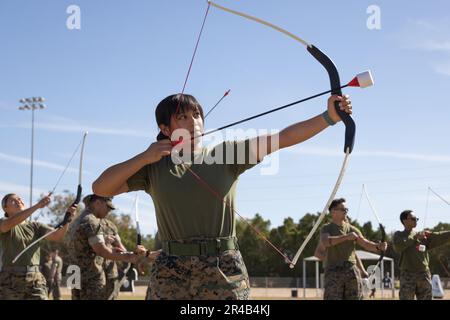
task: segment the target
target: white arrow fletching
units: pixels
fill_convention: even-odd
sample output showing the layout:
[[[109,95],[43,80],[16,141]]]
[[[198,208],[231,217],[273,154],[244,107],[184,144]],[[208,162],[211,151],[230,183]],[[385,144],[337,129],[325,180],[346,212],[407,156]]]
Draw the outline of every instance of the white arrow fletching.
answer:
[[[374,85],[374,81],[370,70],[366,71],[357,75],[357,79],[361,88],[364,88],[369,87]]]

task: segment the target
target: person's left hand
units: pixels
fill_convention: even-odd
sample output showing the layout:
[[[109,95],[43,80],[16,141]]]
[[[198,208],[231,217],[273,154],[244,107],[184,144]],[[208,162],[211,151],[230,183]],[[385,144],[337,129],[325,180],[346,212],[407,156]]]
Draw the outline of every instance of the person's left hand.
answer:
[[[387,250],[387,246],[388,246],[387,242],[383,242],[377,245],[378,250],[385,252]]]
[[[338,101],[340,109],[348,114],[352,115],[352,104],[349,95],[337,96],[339,95],[332,95],[328,100],[328,113],[331,119],[336,123],[341,121],[342,120],[338,114],[334,106],[335,102]]]

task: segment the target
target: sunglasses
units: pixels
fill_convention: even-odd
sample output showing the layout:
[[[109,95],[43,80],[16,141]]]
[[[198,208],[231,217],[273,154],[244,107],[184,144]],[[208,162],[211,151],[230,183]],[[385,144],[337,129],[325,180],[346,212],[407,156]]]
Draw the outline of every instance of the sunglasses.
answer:
[[[419,218],[414,218],[410,217],[409,219],[416,222],[419,221]]]
[[[340,208],[336,208],[333,210],[340,211],[346,213],[348,213],[349,209],[347,208],[342,208],[344,209]]]

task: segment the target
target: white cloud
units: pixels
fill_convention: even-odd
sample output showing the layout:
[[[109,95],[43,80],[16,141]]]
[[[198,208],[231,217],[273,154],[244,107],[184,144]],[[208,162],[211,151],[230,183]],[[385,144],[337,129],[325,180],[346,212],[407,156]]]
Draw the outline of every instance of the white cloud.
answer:
[[[11,162],[18,164],[21,164],[29,166],[30,164],[30,158],[22,157],[0,153],[0,160]],[[62,171],[66,168],[64,167],[66,166],[58,164],[44,161],[36,160],[35,158],[34,163],[35,166],[41,167],[50,169],[58,171]],[[78,173],[78,168],[69,167],[66,172],[74,173]]]
[[[429,21],[425,20],[410,20],[400,32],[395,36],[404,48],[429,52],[435,54],[428,57],[428,58],[435,72],[443,75],[450,76],[450,63],[445,63],[443,59],[449,60],[450,56],[450,36],[448,30],[450,30],[450,22],[449,18],[444,20]],[[442,55],[447,56],[447,58],[442,58]],[[440,57],[435,56],[441,53]]]
[[[447,20],[438,20],[434,21],[422,20],[409,20],[402,31],[398,35],[399,38],[406,47],[416,49],[427,51],[437,51],[450,52],[450,39],[448,31],[450,28],[450,20],[446,19]]]
[[[440,41],[432,39],[426,39],[421,42],[416,43],[416,48],[428,51],[439,51],[450,52],[450,41],[448,40],[444,40]]]
[[[149,138],[153,132],[148,132],[136,130],[123,129],[111,128],[104,128],[89,126],[82,125],[75,122],[61,123],[63,122],[39,122],[35,124],[35,130],[43,130],[55,132],[74,132],[79,133],[88,131],[90,133],[132,137]],[[7,125],[0,125],[0,127],[5,128],[16,128],[25,129],[29,130],[31,125],[28,123],[17,123],[19,124]]]
[[[29,195],[30,187],[26,185],[22,185],[3,181],[0,181],[0,194],[16,193],[24,198],[28,199]],[[44,194],[48,193],[48,190],[33,188],[33,193],[36,194]]]
[[[397,152],[377,150],[370,151],[360,150],[355,150],[352,156],[355,157],[373,157],[390,158],[410,160],[420,161],[435,162],[450,162],[450,155],[427,154],[413,153]],[[344,153],[336,149],[327,148],[307,147],[295,147],[288,149],[288,151],[296,154],[307,155],[316,155],[332,157],[342,157]]]
[[[435,73],[436,72],[443,75],[450,76],[450,62],[446,63],[436,64],[434,66]]]
[[[44,113],[40,116],[40,120],[35,122],[35,129],[56,132],[76,132],[74,133],[86,132],[109,135],[149,138],[154,133],[147,130],[139,130],[115,128],[105,128],[87,125],[79,123],[79,122],[69,118],[49,113]],[[31,124],[27,121],[11,124],[0,124],[0,128],[8,128],[31,129]],[[2,105],[1,100],[0,102],[0,108]]]

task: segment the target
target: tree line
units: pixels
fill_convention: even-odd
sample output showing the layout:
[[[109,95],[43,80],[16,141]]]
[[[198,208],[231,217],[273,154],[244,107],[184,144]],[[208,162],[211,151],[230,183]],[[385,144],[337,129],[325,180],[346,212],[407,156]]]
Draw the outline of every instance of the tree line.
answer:
[[[248,224],[238,217],[236,223],[236,231],[239,247],[247,268],[249,275],[253,277],[302,277],[302,264],[300,259],[296,267],[292,270],[281,256],[260,237]],[[281,226],[272,226],[270,220],[265,220],[260,214],[256,213],[253,218],[246,220],[256,229],[287,256],[292,259],[298,249],[319,217],[320,213],[307,213],[297,220],[287,216]],[[125,247],[130,250],[134,249],[136,245],[137,233],[135,224],[132,217],[128,214],[119,212],[114,212],[109,214],[107,218],[114,222],[118,228],[121,239]],[[50,225],[55,225],[62,220],[65,210],[74,201],[74,195],[67,190],[55,196],[51,206],[36,216],[35,220],[45,220],[50,221]],[[430,267],[432,274],[438,274],[442,277],[450,277],[449,270],[450,244],[435,249],[430,252]],[[378,225],[374,228],[371,222],[362,223],[349,217],[350,223],[359,229],[366,238],[373,241],[379,241],[381,237],[381,231]],[[58,249],[64,261],[65,266],[70,265],[70,258],[64,243],[56,243],[46,241],[42,244],[43,256],[48,252]],[[399,255],[392,249],[392,234],[386,234],[386,240],[388,244],[387,257],[394,258],[396,275],[398,273],[398,263]],[[309,257],[313,255],[321,233],[318,231],[306,247],[302,257]],[[157,242],[153,235],[144,235],[141,243],[148,249],[154,249]],[[450,230],[450,223],[439,223],[430,231],[439,231]],[[315,266],[311,264],[306,264],[308,274],[313,274]],[[362,261],[366,266],[377,263],[374,261]],[[81,203],[77,213],[78,215],[84,207]],[[329,222],[328,218],[323,220],[322,225]]]

